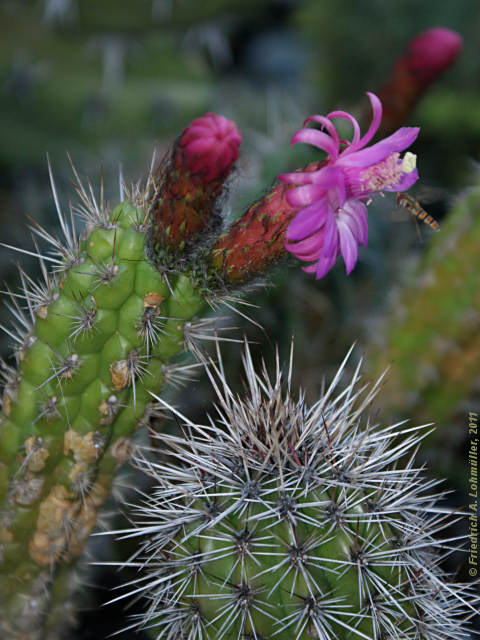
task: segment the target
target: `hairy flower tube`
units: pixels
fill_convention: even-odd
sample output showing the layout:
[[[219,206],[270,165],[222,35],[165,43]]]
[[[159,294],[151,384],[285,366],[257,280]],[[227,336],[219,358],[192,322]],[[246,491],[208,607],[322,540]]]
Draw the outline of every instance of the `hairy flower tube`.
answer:
[[[242,137],[234,122],[214,113],[208,113],[190,123],[159,165],[154,175],[155,197],[149,211],[152,224],[149,234],[150,256],[160,268],[179,268],[189,255],[213,241],[224,223],[223,206],[223,197],[228,190],[227,184],[238,157]]]
[[[321,125],[322,130],[303,128],[292,137],[291,145],[300,142],[310,144],[326,152],[327,158],[320,168],[314,171],[298,171],[277,176],[283,183],[298,185],[287,194],[288,204],[301,209],[287,228],[285,248],[302,261],[315,263],[303,268],[307,272],[316,274],[317,279],[321,278],[331,269],[340,253],[345,261],[347,275],[354,267],[358,257],[358,245],[367,245],[368,237],[367,214],[367,201],[376,194],[386,191],[405,191],[413,185],[418,178],[414,155],[408,152],[403,157],[399,154],[413,143],[419,132],[418,127],[403,127],[388,137],[368,147],[378,129],[382,118],[382,106],[380,100],[372,93],[367,93],[373,110],[373,119],[367,132],[362,137],[357,120],[350,114],[344,111],[333,111],[326,116],[314,115],[308,118],[303,125],[313,121]],[[347,120],[353,127],[353,139],[349,142],[342,140],[333,122],[335,118]]]
[[[472,586],[454,584],[441,567],[441,561],[456,548],[455,539],[440,534],[449,524],[447,513],[437,502],[436,482],[423,477],[412,455],[427,430],[402,424],[387,426],[370,424],[366,415],[381,381],[372,387],[358,387],[359,369],[343,390],[338,390],[346,360],[318,402],[307,407],[302,394],[294,398],[291,391],[292,361],[285,385],[279,365],[274,378],[255,370],[248,347],[244,356],[247,396],[238,398],[229,387],[222,364],[211,363],[208,372],[217,395],[215,413],[204,426],[194,423],[172,408],[182,422],[183,435],[157,435],[161,458],[137,457],[137,465],[153,477],[154,485],[150,495],[143,493],[132,515],[135,527],[118,533],[142,539],[141,546],[127,564],[140,572],[121,597],[143,593],[147,600],[147,612],[135,616],[132,626],[145,627],[156,640],[356,640],[450,640],[470,637],[464,619],[476,609]]]

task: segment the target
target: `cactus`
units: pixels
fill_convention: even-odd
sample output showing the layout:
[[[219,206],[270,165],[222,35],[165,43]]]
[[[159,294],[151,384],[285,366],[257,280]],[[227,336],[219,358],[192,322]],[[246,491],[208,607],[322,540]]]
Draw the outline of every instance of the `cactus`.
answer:
[[[462,468],[452,460],[452,449],[464,440],[451,432],[451,420],[455,413],[475,391],[480,363],[479,340],[480,314],[480,301],[478,290],[480,222],[479,218],[480,192],[477,185],[460,198],[442,225],[441,233],[436,234],[420,263],[395,296],[388,313],[382,321],[382,330],[378,331],[370,346],[368,359],[371,375],[375,376],[389,364],[394,363],[383,391],[389,407],[399,417],[410,416],[417,421],[432,420],[439,426],[429,439],[429,446],[435,446],[437,450],[430,454],[435,464],[441,463],[439,471],[455,477],[460,487],[464,479],[458,476]],[[450,440],[451,445],[445,450],[445,438]],[[444,432],[448,423],[450,436]]]
[[[196,424],[171,407],[183,424],[183,437],[158,434],[158,445],[166,454],[158,461],[148,453],[136,457],[136,464],[153,478],[152,490],[133,511],[134,527],[117,534],[141,537],[141,547],[127,565],[137,567],[141,577],[128,584],[126,596],[143,592],[149,604],[145,613],[137,615],[133,625],[148,629],[152,638],[201,640],[266,639],[290,640],[399,639],[445,640],[470,637],[462,620],[477,609],[473,586],[453,584],[440,567],[440,561],[454,549],[453,538],[435,539],[451,522],[434,491],[439,482],[424,479],[411,454],[425,435],[425,428],[399,424],[391,426],[365,424],[364,416],[379,388],[380,380],[372,387],[358,387],[359,367],[344,390],[336,392],[346,360],[318,402],[308,408],[301,393],[297,401],[291,391],[292,360],[285,386],[277,359],[276,377],[270,379],[264,367],[260,374],[254,368],[248,347],[244,357],[247,397],[235,397],[225,378],[222,363],[210,363],[208,372],[217,396],[215,414],[206,425]],[[405,467],[399,461],[410,453]]]
[[[23,631],[31,631],[39,624],[35,615],[20,616],[25,608],[24,589],[39,579],[49,582],[52,569],[56,564],[68,564],[82,553],[84,542],[96,524],[97,512],[109,493],[114,469],[128,456],[128,438],[137,424],[147,419],[151,407],[145,385],[160,389],[166,373],[165,361],[183,348],[183,325],[205,304],[184,274],[168,280],[145,260],[145,214],[126,201],[117,207],[79,243],[72,236],[72,255],[56,263],[61,270],[57,281],[49,276],[38,298],[25,290],[34,326],[29,326],[17,354],[19,371],[7,370],[7,382],[4,393],[0,451],[2,478],[2,577],[0,581],[2,619],[18,619]]]
[[[308,119],[328,128],[328,134],[303,128],[292,140],[310,142],[328,153],[326,158],[287,175],[228,229],[223,205],[242,139],[234,123],[210,113],[191,123],[159,164],[154,165],[144,185],[122,190],[123,201],[111,211],[102,199],[96,201],[91,187],[84,188],[74,168],[81,203],[76,209],[87,224],[79,237],[75,231],[73,209],[67,218],[61,210],[51,170],[50,177],[64,243],[37,224],[32,230],[50,245],[50,252],[20,250],[38,258],[44,281],[37,284],[20,268],[23,292],[10,294],[14,328],[5,330],[17,342],[16,367],[1,363],[5,381],[0,426],[0,630],[7,639],[37,640],[60,637],[70,606],[67,600],[73,567],[97,521],[98,513],[110,492],[117,468],[131,455],[131,435],[158,411],[159,395],[165,382],[179,374],[167,364],[175,354],[193,347],[209,320],[194,321],[196,316],[231,300],[290,251],[305,261],[318,261],[304,269],[322,278],[341,252],[349,273],[356,261],[358,243],[367,244],[366,202],[380,190],[406,189],[418,178],[412,154],[399,155],[419,133],[417,128],[400,129],[391,137],[366,148],[381,120],[381,104],[376,96],[369,94],[375,117],[364,137],[351,114],[336,111]],[[401,552],[394,549],[408,540],[422,540],[422,530],[409,530],[403,519],[388,526],[370,505],[380,488],[367,472],[366,486],[359,468],[371,443],[368,434],[360,436],[344,423],[330,435],[327,416],[325,438],[346,438],[340,448],[359,483],[349,492],[349,474],[338,459],[332,466],[336,480],[328,486],[329,495],[316,487],[321,477],[313,473],[314,498],[299,522],[306,550],[332,549],[333,573],[343,570],[340,560],[350,540],[350,561],[363,570],[362,553],[393,557],[400,564]],[[271,433],[263,427],[251,452],[253,432],[245,431],[237,453],[251,451],[239,461],[256,469],[273,487],[276,463],[281,482],[272,492],[274,505],[258,522],[275,528],[277,516],[296,523],[294,513],[312,487],[300,490],[300,478],[288,469],[310,455],[302,443],[310,437],[298,426],[291,439],[283,434],[281,421]],[[390,600],[374,605],[367,597],[373,582],[381,592],[386,570],[377,569],[356,592],[351,583],[327,605],[329,621],[336,611],[335,630],[346,629],[337,598],[352,597],[357,609],[356,634],[377,633],[377,620],[368,621],[370,606],[378,617]],[[309,611],[318,609],[311,585],[332,586],[317,565],[310,579],[303,574],[304,552],[290,541],[289,552],[298,566],[289,597],[296,598],[296,584]],[[402,602],[410,596],[404,581],[424,599],[432,589],[433,579],[423,588],[424,577],[412,579],[412,567],[421,560],[409,558],[400,568],[394,590]],[[290,626],[304,623],[287,614],[290,605],[281,595],[275,616],[282,638]],[[405,604],[389,620],[409,632],[421,610]],[[227,509],[251,534],[250,511],[231,498]],[[252,481],[240,496],[242,504],[258,498],[271,505],[271,499]],[[346,118],[354,127],[352,142],[341,140],[331,118]],[[257,596],[240,588],[239,605],[246,614]],[[241,622],[235,613],[234,632],[258,634],[253,622]],[[284,406],[286,419],[300,418],[301,409]],[[331,542],[328,517],[343,533]],[[285,541],[291,532],[288,524],[276,536]],[[374,432],[380,442],[389,441],[388,431]],[[257,454],[278,457],[259,465]],[[331,514],[316,509],[330,499]],[[264,619],[259,628],[259,635],[270,634]],[[222,623],[215,633],[224,634],[231,622]],[[405,484],[412,475],[408,469],[400,480]],[[268,567],[276,574],[282,566],[269,563]],[[323,518],[319,527],[311,522],[317,515]],[[378,463],[386,457],[381,444]],[[335,513],[337,503],[346,515]],[[369,481],[375,491],[365,493]],[[203,478],[201,466],[193,473]],[[261,618],[273,618],[262,609]],[[196,537],[196,528],[186,533]]]
[[[35,241],[35,251],[18,250],[38,257],[43,281],[37,284],[20,268],[23,291],[12,294],[9,305],[14,316],[13,328],[5,331],[16,341],[16,367],[2,362],[4,388],[0,426],[0,623],[3,638],[54,638],[54,622],[66,617],[65,583],[97,521],[98,512],[110,492],[117,467],[131,454],[130,439],[136,427],[145,425],[156,410],[147,389],[159,393],[164,383],[179,373],[166,364],[205,330],[205,318],[197,330],[193,317],[224,301],[229,305],[236,287],[259,275],[274,259],[284,255],[282,233],[295,211],[282,197],[289,187],[276,187],[276,211],[261,211],[263,199],[256,208],[264,227],[279,237],[271,252],[264,249],[254,268],[239,278],[229,278],[230,267],[240,256],[243,261],[256,240],[254,235],[239,239],[237,226],[226,230],[221,206],[238,153],[241,137],[233,122],[209,113],[189,126],[158,167],[154,166],[143,188],[137,185],[128,192],[126,199],[110,211],[101,197],[98,203],[90,186],[85,189],[75,171],[80,199],[78,211],[87,224],[80,237],[75,233],[73,219],[63,214],[50,170],[51,181],[64,243],[37,225],[32,230],[54,250],[42,254]],[[52,274],[46,269],[48,261],[54,266]],[[225,238],[234,243],[226,249]]]

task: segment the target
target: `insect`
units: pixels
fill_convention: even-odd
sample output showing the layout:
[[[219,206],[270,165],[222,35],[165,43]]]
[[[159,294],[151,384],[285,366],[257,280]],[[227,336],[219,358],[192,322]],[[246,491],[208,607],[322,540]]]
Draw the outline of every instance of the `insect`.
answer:
[[[417,219],[423,222],[436,232],[440,229],[440,225],[431,215],[426,212],[415,198],[408,194],[404,193],[397,193],[397,204],[408,211]]]

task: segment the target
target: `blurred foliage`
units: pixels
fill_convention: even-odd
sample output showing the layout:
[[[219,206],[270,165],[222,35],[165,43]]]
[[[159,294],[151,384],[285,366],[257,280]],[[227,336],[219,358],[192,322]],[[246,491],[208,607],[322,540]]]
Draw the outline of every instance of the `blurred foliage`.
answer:
[[[478,78],[478,45],[476,36],[480,27],[480,8],[476,0],[465,0],[455,3],[439,3],[434,0],[424,0],[421,4],[414,0],[400,0],[393,5],[379,0],[339,0],[334,3],[319,2],[315,0],[306,0],[299,4],[295,19],[308,40],[310,53],[316,58],[316,64],[310,66],[311,80],[324,89],[324,94],[330,104],[339,100],[354,102],[364,91],[366,86],[378,86],[389,72],[393,61],[402,54],[408,41],[420,32],[431,27],[442,26],[458,31],[464,39],[464,52],[461,64],[449,73],[449,85],[466,90]]]

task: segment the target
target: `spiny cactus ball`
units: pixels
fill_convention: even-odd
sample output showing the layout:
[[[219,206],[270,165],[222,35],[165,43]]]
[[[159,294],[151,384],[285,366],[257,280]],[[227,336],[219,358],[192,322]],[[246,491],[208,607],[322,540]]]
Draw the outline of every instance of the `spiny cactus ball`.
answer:
[[[169,640],[305,640],[309,639],[440,640],[469,637],[464,620],[476,609],[471,587],[452,583],[439,564],[455,547],[451,540],[435,538],[449,523],[447,512],[438,505],[437,481],[425,479],[415,465],[412,451],[425,434],[425,427],[371,425],[364,417],[380,385],[358,388],[358,370],[343,391],[336,391],[345,362],[318,402],[309,408],[302,395],[296,401],[291,392],[291,362],[285,386],[279,365],[272,381],[266,372],[256,373],[248,347],[243,358],[248,392],[243,398],[234,395],[225,379],[222,364],[209,363],[208,373],[217,395],[216,414],[206,425],[196,425],[177,412],[183,423],[183,436],[159,435],[160,444],[168,446],[165,457],[153,461],[141,453],[136,464],[154,477],[154,491],[134,508],[134,526],[122,535],[142,537],[141,547],[128,564],[139,568],[140,576],[121,597],[142,592],[148,600],[145,614],[137,614],[132,625],[150,629],[151,637]]]

